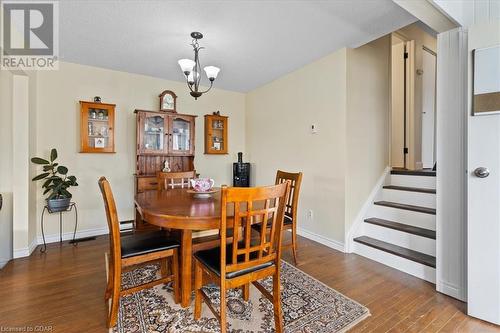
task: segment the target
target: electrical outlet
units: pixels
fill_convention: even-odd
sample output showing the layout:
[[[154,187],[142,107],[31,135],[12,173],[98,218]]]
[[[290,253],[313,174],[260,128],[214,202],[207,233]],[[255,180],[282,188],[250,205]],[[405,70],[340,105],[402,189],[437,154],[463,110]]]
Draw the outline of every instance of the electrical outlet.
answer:
[[[313,210],[308,210],[307,213],[307,219],[312,220],[313,220],[314,216]]]

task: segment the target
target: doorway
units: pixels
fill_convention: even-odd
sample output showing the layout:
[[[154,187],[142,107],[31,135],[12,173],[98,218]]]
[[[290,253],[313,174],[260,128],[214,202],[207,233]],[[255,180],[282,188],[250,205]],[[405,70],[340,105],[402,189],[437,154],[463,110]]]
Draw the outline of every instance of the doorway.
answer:
[[[390,159],[391,167],[412,170],[432,169],[436,162],[436,100],[437,39],[429,29],[424,29],[423,24],[417,22],[391,33],[391,120]]]
[[[436,131],[436,64],[437,59],[435,52],[424,46],[423,48],[422,71],[421,76],[422,74],[422,165],[424,169],[431,169],[434,167],[436,159],[436,145],[435,141]]]

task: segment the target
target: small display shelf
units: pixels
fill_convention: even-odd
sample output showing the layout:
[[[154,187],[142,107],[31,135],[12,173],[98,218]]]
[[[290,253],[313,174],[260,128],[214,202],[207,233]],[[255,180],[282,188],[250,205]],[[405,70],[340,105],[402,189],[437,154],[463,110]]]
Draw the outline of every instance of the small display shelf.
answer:
[[[81,141],[81,153],[115,153],[114,140],[114,122],[115,104],[111,104],[90,102],[80,101]]]
[[[228,117],[219,115],[205,115],[205,154],[228,154]]]

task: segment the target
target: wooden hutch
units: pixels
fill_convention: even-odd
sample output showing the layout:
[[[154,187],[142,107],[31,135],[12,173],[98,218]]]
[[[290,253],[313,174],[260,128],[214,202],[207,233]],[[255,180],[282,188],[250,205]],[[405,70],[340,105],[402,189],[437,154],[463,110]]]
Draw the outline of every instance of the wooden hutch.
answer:
[[[195,138],[195,120],[196,116],[181,114],[175,112],[136,110],[137,126],[136,134],[137,140],[135,186],[135,193],[141,192],[145,190],[157,188],[156,176],[157,172],[162,171],[164,167],[165,161],[168,161],[172,172],[181,171],[189,171],[194,170]]]

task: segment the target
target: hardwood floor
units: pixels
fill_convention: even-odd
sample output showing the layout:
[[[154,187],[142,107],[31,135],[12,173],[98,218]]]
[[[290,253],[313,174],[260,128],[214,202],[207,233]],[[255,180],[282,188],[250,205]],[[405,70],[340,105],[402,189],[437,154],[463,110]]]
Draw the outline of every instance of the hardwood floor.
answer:
[[[97,240],[81,243],[75,247],[66,243],[60,248],[58,244],[49,244],[47,254],[41,254],[36,250],[30,257],[12,261],[0,271],[0,332],[10,328],[38,327],[47,326],[46,332],[106,332],[106,310],[103,298],[105,286],[104,252],[109,249],[107,237],[101,236]],[[353,332],[500,332],[500,327],[464,315],[465,304],[434,291],[434,285],[354,254],[344,254],[303,238],[299,237],[298,267],[312,276],[369,308],[372,316],[353,328]],[[285,251],[284,259],[292,263],[291,251]]]

